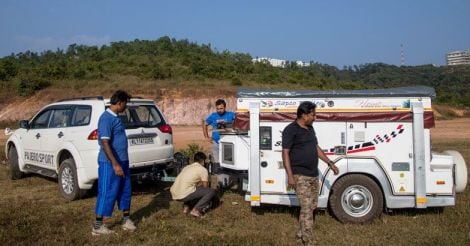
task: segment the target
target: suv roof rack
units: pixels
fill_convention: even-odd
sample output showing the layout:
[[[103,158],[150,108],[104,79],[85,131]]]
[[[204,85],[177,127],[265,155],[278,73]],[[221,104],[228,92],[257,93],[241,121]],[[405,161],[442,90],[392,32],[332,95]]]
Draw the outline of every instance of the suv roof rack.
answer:
[[[63,99],[56,102],[60,102],[69,101],[78,100],[93,100],[91,99],[100,100],[104,100],[103,96],[90,96],[88,97],[79,97],[75,98]]]

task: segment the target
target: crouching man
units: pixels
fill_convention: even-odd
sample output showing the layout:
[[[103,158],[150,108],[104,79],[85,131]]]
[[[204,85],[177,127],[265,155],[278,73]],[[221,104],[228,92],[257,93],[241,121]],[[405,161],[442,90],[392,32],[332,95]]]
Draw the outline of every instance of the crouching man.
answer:
[[[194,156],[194,163],[187,166],[178,174],[174,183],[171,187],[170,190],[173,200],[182,201],[184,204],[184,212],[196,217],[201,217],[206,209],[210,206],[211,201],[215,194],[215,189],[209,188],[208,175],[208,171],[205,167],[206,154],[198,151]],[[191,211],[189,210],[193,207]]]

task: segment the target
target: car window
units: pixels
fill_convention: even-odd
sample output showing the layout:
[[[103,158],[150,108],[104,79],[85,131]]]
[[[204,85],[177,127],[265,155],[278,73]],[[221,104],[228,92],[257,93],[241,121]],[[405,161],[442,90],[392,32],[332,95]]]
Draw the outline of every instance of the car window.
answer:
[[[50,116],[52,111],[54,110],[50,109],[47,109],[49,110],[45,110],[37,115],[32,121],[30,127],[32,129],[36,129],[47,128],[49,121]]]
[[[152,105],[129,105],[124,112],[119,114],[119,117],[127,128],[150,127],[157,127],[165,123],[160,113],[156,107]]]
[[[52,114],[49,126],[49,128],[54,128],[65,127],[70,126],[70,118],[72,110],[69,108],[65,109],[55,109]]]
[[[80,107],[76,107],[74,113],[72,120],[72,126],[82,126],[87,125],[90,123],[91,113],[92,110],[90,106],[78,106]]]

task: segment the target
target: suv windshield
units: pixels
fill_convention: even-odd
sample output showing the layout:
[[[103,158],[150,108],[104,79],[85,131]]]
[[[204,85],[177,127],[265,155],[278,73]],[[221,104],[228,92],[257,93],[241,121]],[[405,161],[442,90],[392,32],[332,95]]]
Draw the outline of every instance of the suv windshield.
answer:
[[[156,127],[166,124],[160,113],[154,105],[128,105],[125,111],[119,114],[118,116],[122,121],[127,129],[133,128],[144,127]]]

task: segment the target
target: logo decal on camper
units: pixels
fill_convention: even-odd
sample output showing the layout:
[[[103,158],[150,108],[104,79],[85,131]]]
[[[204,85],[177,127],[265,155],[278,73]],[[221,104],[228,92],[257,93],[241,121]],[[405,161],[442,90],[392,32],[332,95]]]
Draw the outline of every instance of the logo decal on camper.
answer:
[[[262,105],[261,106],[265,108],[271,107],[273,106],[273,102],[269,100],[267,101],[262,100],[261,103]]]
[[[369,142],[365,142],[361,144],[352,145],[347,147],[347,154],[349,154],[361,152],[371,151],[376,149],[375,146],[382,143],[389,143],[395,138],[404,132],[403,124],[399,124],[396,129],[396,130],[391,132],[390,134],[386,134],[382,135],[377,134],[375,138]],[[335,148],[329,148],[331,149],[326,149],[322,150],[324,151],[326,155],[334,155],[335,153]]]

